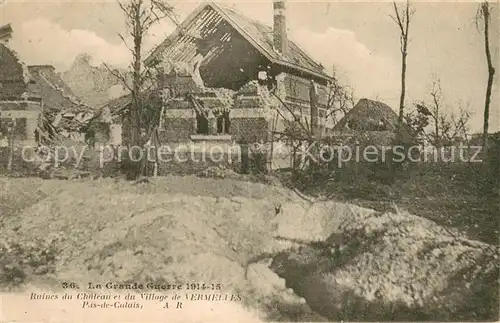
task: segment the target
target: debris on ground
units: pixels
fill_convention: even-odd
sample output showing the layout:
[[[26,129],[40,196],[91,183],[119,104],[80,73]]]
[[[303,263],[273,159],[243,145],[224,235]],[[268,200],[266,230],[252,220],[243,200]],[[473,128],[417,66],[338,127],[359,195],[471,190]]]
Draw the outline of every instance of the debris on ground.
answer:
[[[233,177],[237,177],[238,175],[235,171],[229,168],[222,164],[214,166],[210,166],[208,167],[197,175],[200,177],[209,178],[220,178]]]

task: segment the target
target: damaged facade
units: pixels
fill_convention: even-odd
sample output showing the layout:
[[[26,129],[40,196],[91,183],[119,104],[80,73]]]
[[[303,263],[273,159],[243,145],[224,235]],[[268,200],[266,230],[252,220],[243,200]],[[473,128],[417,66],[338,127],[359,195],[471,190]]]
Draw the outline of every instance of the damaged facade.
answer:
[[[30,144],[35,142],[35,133],[42,107],[41,98],[30,91],[29,86],[33,81],[26,65],[20,60],[15,52],[8,47],[8,41],[11,36],[12,30],[8,24],[7,26],[0,27],[0,134],[1,147],[8,145],[9,138],[19,144],[25,143]]]
[[[331,131],[332,125],[327,125],[327,86],[335,80],[326,74],[322,65],[314,61],[298,46],[287,38],[285,2],[276,0],[273,4],[274,12],[274,27],[268,27],[231,9],[215,3],[204,3],[191,13],[173,33],[152,52],[145,62],[148,67],[157,71],[154,89],[143,94],[146,105],[156,112],[157,139],[160,145],[167,144],[172,147],[187,144],[217,144],[218,148],[228,146],[275,142],[280,140],[273,133],[283,132],[297,116],[313,128],[316,136]],[[131,129],[127,111],[131,104],[131,96],[127,95],[111,101],[99,110],[90,123],[88,134],[93,144],[129,145]],[[286,161],[280,161],[272,168],[289,167],[290,157],[286,157]]]
[[[44,119],[49,123],[45,126],[39,127],[38,132],[40,139],[50,139],[51,135],[48,128],[52,127],[57,134],[67,138],[79,141],[83,141],[83,130],[93,114],[93,111],[76,96],[55,71],[54,66],[48,65],[35,65],[27,67],[33,81],[29,86],[30,91],[36,94],[42,98]]]
[[[80,140],[82,129],[93,113],[90,108],[81,102],[61,79],[53,66],[45,65],[28,66],[22,62],[14,51],[9,48],[7,42],[11,36],[12,30],[9,26],[0,27],[0,80],[0,127],[2,146],[8,145],[9,138],[18,145],[33,145],[39,143],[50,143],[62,136],[73,139]]]
[[[284,116],[289,108],[320,128],[326,124],[327,84],[332,80],[324,71],[323,67],[310,58],[301,48],[287,39],[285,1],[275,1],[274,6],[274,29],[246,17],[229,8],[213,3],[202,4],[147,58],[146,63],[164,72],[159,78],[163,101],[159,133],[162,140],[177,142],[204,140],[231,140],[239,143],[268,142],[271,129],[278,130],[284,127],[285,121],[277,117],[279,108]],[[316,89],[317,97],[315,109],[311,111],[310,93],[312,85]],[[287,110],[271,95],[271,90],[287,105]],[[183,63],[191,72],[185,73],[176,67]]]

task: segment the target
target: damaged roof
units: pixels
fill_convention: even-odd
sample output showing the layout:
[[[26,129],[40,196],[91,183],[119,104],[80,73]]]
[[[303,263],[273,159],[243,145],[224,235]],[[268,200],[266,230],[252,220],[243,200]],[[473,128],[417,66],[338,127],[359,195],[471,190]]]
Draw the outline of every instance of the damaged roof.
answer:
[[[189,16],[183,22],[166,40],[159,45],[147,59],[146,62],[150,62],[159,56],[168,48],[186,36],[184,31],[192,28],[196,28],[196,22],[200,16],[206,15],[207,9],[212,9],[220,16],[222,21],[228,24],[233,28],[264,56],[272,63],[290,68],[327,80],[331,80],[331,77],[326,74],[322,65],[318,63],[314,60],[296,44],[290,40],[288,41],[289,47],[288,53],[285,57],[273,49],[273,29],[269,26],[264,25],[260,22],[247,17],[231,8],[210,2],[201,5]]]
[[[99,109],[97,114],[100,115],[104,108],[108,108],[112,116],[114,116],[118,115],[125,110],[132,101],[132,95],[130,94],[126,94],[122,96],[111,100],[105,105],[100,109]]]
[[[110,113],[112,117],[121,115],[126,112],[128,108],[132,102],[132,94],[129,93],[116,98],[109,101],[103,106],[97,110],[93,117],[93,119],[99,118],[106,108]],[[155,90],[148,90],[143,92],[142,96],[143,98],[143,104],[148,105],[146,104],[160,105],[161,98]]]
[[[86,105],[77,97],[75,95],[56,72],[54,67],[50,65],[36,65],[27,67],[34,82],[28,86],[30,90],[42,97],[43,105],[56,111],[77,113],[82,112],[91,112],[91,108]]]

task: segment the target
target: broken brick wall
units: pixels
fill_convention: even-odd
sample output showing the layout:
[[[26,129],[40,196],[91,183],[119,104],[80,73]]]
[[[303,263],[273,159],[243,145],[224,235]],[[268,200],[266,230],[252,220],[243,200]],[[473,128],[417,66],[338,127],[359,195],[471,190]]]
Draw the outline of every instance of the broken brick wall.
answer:
[[[240,142],[253,143],[262,141],[266,142],[268,138],[268,121],[263,118],[238,118],[231,120],[231,125],[230,132],[236,142]]]
[[[261,117],[251,117],[247,118],[231,118],[230,122],[229,133],[235,142],[246,142],[251,143],[255,142],[266,141],[268,136],[268,121]],[[191,141],[191,136],[197,134],[196,129],[196,120],[193,118],[165,118],[163,122],[163,126],[159,131],[160,138],[161,142],[187,142]],[[209,130],[212,132],[208,135],[215,135],[213,127],[214,119],[209,119],[209,123],[212,128]]]
[[[211,111],[221,109],[226,109],[230,104],[230,123],[229,132],[235,142],[242,142],[251,143],[268,141],[272,122],[272,112],[276,105],[276,101],[270,100],[271,96],[264,87],[260,86],[257,81],[251,81],[242,87],[238,92],[230,95],[235,97],[233,103],[223,99],[222,92],[229,90],[222,89],[210,89],[204,94],[197,95],[198,99],[207,110],[210,130],[208,135],[217,135],[214,129],[215,117]],[[162,124],[160,128],[161,140],[165,142],[191,142],[191,136],[196,134],[196,118],[193,104],[187,100],[177,99],[166,102]],[[290,74],[282,73],[279,86],[283,92],[283,101],[295,112],[301,114],[310,121],[310,80]],[[318,84],[321,104],[326,102],[326,91],[324,86]],[[223,96],[229,96],[226,92]],[[217,95],[218,90],[222,91]],[[214,94],[212,97],[207,94]]]
[[[268,136],[268,122],[263,118],[233,118],[231,121],[229,131],[233,141],[238,142],[244,142],[251,143],[255,142],[266,141]],[[168,119],[165,119],[163,128],[159,130],[159,134],[161,142],[190,142],[193,135],[197,135],[195,123],[197,121],[193,118],[172,118]],[[208,136],[212,135],[217,136],[214,129],[210,128],[211,133]],[[209,119],[211,128],[215,122],[213,119]]]

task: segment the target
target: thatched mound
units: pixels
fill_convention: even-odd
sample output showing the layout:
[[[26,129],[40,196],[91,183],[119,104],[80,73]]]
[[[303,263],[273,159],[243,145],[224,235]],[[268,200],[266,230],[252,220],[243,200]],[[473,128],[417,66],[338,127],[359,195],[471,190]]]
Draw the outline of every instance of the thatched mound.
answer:
[[[359,100],[352,110],[351,110],[344,116],[334,128],[333,131],[352,130],[377,131],[393,131],[397,129],[398,117],[392,108],[381,102],[364,98]]]
[[[384,103],[364,98],[359,100],[355,107],[346,114],[337,124],[333,129],[333,133],[340,133],[355,134],[369,132],[394,133],[398,128],[398,116],[393,109]],[[410,142],[413,140],[409,130],[404,126],[402,130],[402,138],[404,142]]]

